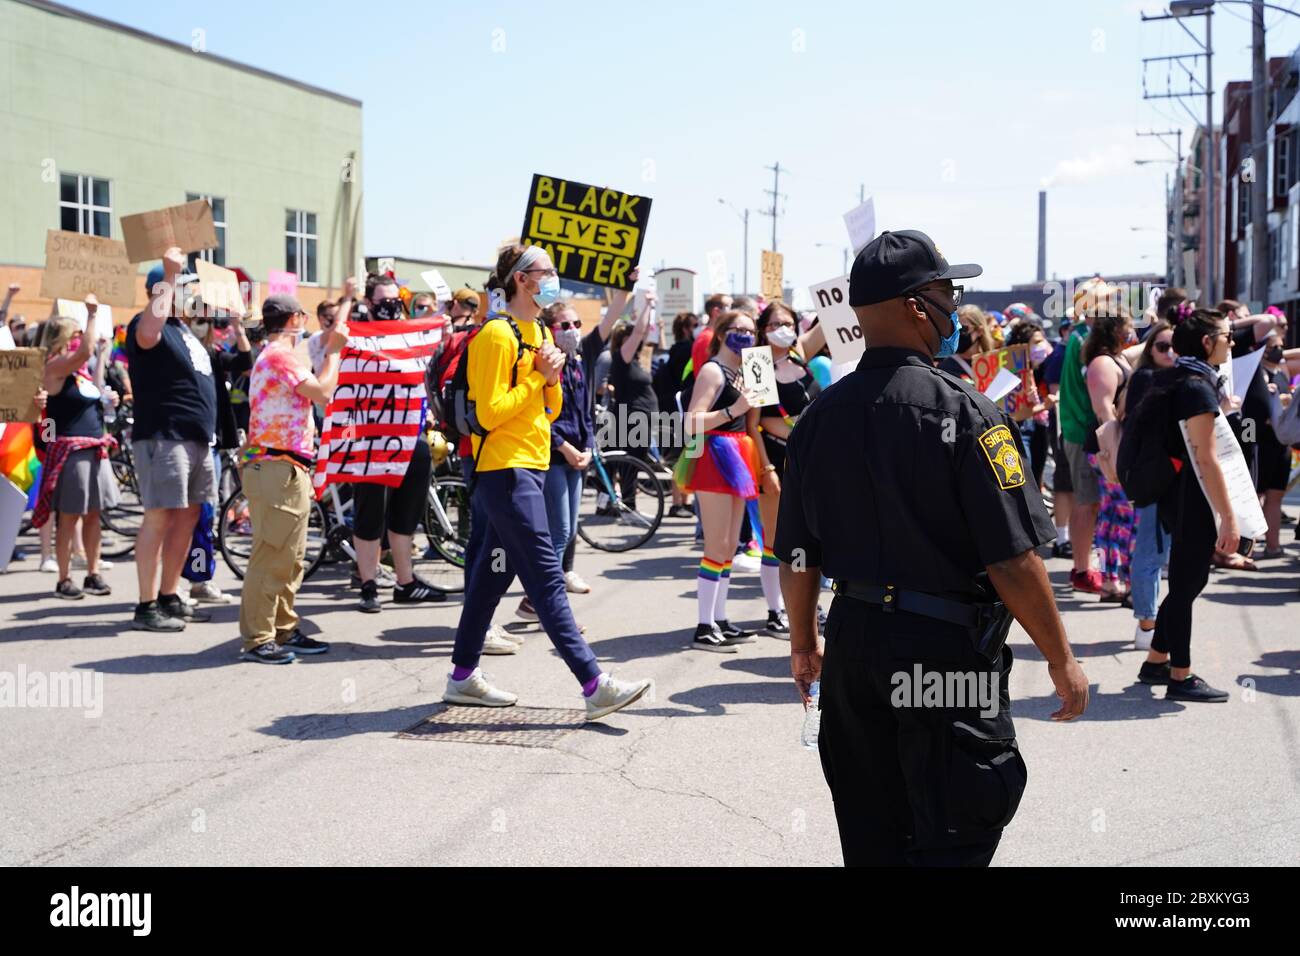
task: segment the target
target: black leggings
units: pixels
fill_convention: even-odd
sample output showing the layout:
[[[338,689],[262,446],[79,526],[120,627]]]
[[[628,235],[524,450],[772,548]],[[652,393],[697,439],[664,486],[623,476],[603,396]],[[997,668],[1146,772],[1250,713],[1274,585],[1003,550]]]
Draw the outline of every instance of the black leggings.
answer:
[[[1194,476],[1185,474],[1180,477],[1181,486],[1176,493],[1182,495],[1182,507],[1173,509],[1168,523],[1173,526],[1169,564],[1168,593],[1159,608],[1152,645],[1153,651],[1169,653],[1171,668],[1191,667],[1190,651],[1193,605],[1207,583],[1217,537],[1217,528],[1212,511]]]

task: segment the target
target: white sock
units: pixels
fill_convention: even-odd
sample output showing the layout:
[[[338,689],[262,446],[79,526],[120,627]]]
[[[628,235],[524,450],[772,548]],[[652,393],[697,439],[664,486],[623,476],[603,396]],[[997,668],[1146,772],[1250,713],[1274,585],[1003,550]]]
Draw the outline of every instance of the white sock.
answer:
[[[1068,524],[1066,526],[1057,526],[1058,538],[1058,542],[1063,545],[1070,543],[1070,530]]]
[[[700,568],[697,578],[698,623],[703,624],[714,624],[714,609],[719,583],[719,577],[722,565],[707,559],[701,561]]]
[[[769,611],[778,611],[782,609],[782,596],[780,588],[779,571],[779,564],[772,564],[765,558],[760,570],[760,578],[763,592]]]
[[[727,621],[726,605],[732,562],[728,561],[724,566],[718,581],[716,597],[714,605],[713,621]]]

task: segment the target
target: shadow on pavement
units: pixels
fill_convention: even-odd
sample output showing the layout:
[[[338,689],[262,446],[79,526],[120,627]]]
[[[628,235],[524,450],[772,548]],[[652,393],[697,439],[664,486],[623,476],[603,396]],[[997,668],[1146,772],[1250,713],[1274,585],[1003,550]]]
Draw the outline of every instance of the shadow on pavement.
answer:
[[[1163,689],[1135,683],[1116,693],[1099,693],[1095,684],[1090,686],[1089,706],[1078,721],[1126,721],[1158,718],[1185,710],[1185,704],[1163,700]],[[1050,715],[1060,709],[1061,701],[1054,693],[1044,696],[1013,699],[1012,713],[1014,718],[1050,721]]]

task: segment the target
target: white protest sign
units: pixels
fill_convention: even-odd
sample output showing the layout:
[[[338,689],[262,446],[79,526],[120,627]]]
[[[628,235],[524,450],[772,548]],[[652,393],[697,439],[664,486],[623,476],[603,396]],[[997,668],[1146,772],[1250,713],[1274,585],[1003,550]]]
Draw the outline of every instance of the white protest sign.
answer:
[[[823,329],[834,366],[847,365],[856,365],[865,349],[861,331],[855,314],[848,304],[849,298],[849,283],[847,275],[809,287],[819,324]]]
[[[709,277],[709,294],[723,293],[728,287],[728,271],[725,253],[721,250],[714,250],[707,253],[707,265]]]
[[[80,330],[84,332],[88,318],[88,310],[84,302],[75,300],[63,299],[57,299],[55,303],[55,310],[59,316],[75,319]],[[110,337],[113,329],[112,312],[111,306],[100,304],[97,311],[97,324],[101,338]]]
[[[421,277],[438,302],[444,303],[452,300],[452,292],[449,285],[438,270],[432,269],[421,273]]]
[[[766,345],[742,349],[742,372],[745,389],[755,392],[755,403],[758,407],[779,404],[774,364],[771,347]]]
[[[1214,421],[1215,456],[1222,472],[1228,492],[1230,505],[1236,518],[1240,533],[1244,538],[1257,539],[1266,535],[1267,524],[1250,474],[1240,446],[1225,416],[1217,415]],[[1179,420],[1179,426],[1185,440],[1194,472],[1204,493],[1205,485],[1201,470],[1192,449],[1186,420]],[[1216,512],[1216,521],[1221,517]]]
[[[391,274],[395,274],[395,259],[391,257],[378,258],[376,271],[379,275],[384,276]]]
[[[1245,395],[1256,375],[1263,355],[1263,349],[1257,349],[1246,355],[1230,360],[1231,370],[1232,393],[1244,401]]]
[[[10,350],[16,348],[16,344],[7,325],[0,325],[0,350]]]
[[[5,477],[0,477],[0,573],[6,570],[13,554],[28,496]],[[0,425],[0,432],[6,426]]]
[[[1009,395],[1023,384],[1022,379],[1020,375],[1004,367],[999,369],[996,375],[984,390],[983,394],[992,401],[996,403]]]
[[[695,273],[691,270],[683,268],[662,269],[655,273],[655,282],[658,301],[657,310],[664,316],[674,318],[682,312],[695,312]]]
[[[849,235],[852,248],[855,255],[875,237],[875,221],[874,198],[869,196],[864,202],[844,214],[843,218]]]

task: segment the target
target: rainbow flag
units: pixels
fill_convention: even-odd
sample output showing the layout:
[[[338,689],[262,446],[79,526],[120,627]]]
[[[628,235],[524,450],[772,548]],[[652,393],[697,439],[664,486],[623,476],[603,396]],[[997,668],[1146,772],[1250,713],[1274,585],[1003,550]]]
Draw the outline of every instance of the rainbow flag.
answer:
[[[126,364],[128,360],[126,349],[126,325],[120,325],[115,329],[110,356],[110,362]]]
[[[34,451],[32,425],[27,423],[11,423],[0,427],[0,475],[6,477],[24,492],[29,491],[36,482],[39,474],[40,464]]]

